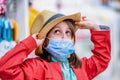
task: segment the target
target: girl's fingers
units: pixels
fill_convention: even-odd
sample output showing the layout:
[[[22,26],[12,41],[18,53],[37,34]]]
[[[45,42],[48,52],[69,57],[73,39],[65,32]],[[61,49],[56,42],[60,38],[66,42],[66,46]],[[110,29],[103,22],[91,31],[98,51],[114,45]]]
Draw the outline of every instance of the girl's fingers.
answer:
[[[75,22],[75,24],[79,26],[80,29],[84,29],[85,27],[84,28],[84,23],[82,22]]]
[[[86,21],[86,16],[82,16],[81,21]]]

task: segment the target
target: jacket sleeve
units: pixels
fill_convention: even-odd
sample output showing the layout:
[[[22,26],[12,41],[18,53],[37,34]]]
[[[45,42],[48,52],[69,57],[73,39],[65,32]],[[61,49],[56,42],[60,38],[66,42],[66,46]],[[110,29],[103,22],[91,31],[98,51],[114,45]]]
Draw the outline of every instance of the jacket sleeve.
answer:
[[[82,60],[86,70],[87,74],[89,78],[89,79],[93,79],[95,76],[104,71],[107,67],[110,61],[111,57],[110,52],[111,54],[111,49],[110,36],[110,32],[109,30],[93,31],[91,29],[91,39],[94,45],[94,48],[91,50],[93,54],[90,58],[86,59],[88,58],[83,58]]]
[[[13,73],[15,73],[14,70],[16,68],[18,72],[19,71],[21,71],[23,70],[19,68],[18,65],[22,63],[23,63],[24,60],[28,55],[32,50],[33,52],[33,48],[34,50],[37,46],[37,45],[34,39],[30,36],[31,37],[29,37],[17,44],[14,48],[9,51],[1,58],[0,59],[0,77],[2,78],[6,76],[7,78],[7,75],[11,74],[12,75],[11,73],[15,74]],[[14,69],[12,69],[13,67]]]

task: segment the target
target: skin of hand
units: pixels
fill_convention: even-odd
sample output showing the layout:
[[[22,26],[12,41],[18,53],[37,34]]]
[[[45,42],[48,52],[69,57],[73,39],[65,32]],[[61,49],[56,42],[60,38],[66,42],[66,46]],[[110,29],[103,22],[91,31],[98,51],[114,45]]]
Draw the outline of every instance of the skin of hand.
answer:
[[[81,21],[79,22],[75,22],[75,24],[79,26],[80,29],[85,29],[96,30],[100,30],[99,25],[98,25],[94,22],[90,20],[87,20],[85,16],[82,16]]]
[[[44,39],[38,39],[38,34],[40,33],[34,33],[32,36],[36,42],[37,46],[38,46],[43,43]]]

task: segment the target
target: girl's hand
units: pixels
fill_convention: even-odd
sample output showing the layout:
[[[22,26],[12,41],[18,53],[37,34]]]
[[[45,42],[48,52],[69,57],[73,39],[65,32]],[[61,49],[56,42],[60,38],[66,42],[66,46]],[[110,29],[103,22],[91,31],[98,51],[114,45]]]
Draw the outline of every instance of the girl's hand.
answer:
[[[38,46],[43,43],[44,39],[38,39],[38,34],[40,33],[36,33],[32,35],[32,36],[36,42],[37,46]],[[32,44],[32,43],[31,42],[31,44]]]
[[[99,26],[94,22],[89,20],[87,20],[85,16],[82,16],[82,18],[80,22],[76,22],[74,23],[78,25],[80,29],[85,29],[96,30],[100,30]]]

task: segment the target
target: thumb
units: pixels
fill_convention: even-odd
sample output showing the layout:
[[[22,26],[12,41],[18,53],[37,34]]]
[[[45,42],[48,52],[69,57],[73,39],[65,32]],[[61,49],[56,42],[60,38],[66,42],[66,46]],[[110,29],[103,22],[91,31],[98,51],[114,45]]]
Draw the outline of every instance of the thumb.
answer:
[[[38,46],[43,43],[44,39],[38,39],[38,34],[40,33],[36,33],[32,35],[32,36],[36,42],[37,46]]]
[[[76,22],[74,23],[80,27],[84,25],[84,22]]]
[[[37,46],[41,45],[44,41],[44,39],[36,39]]]

